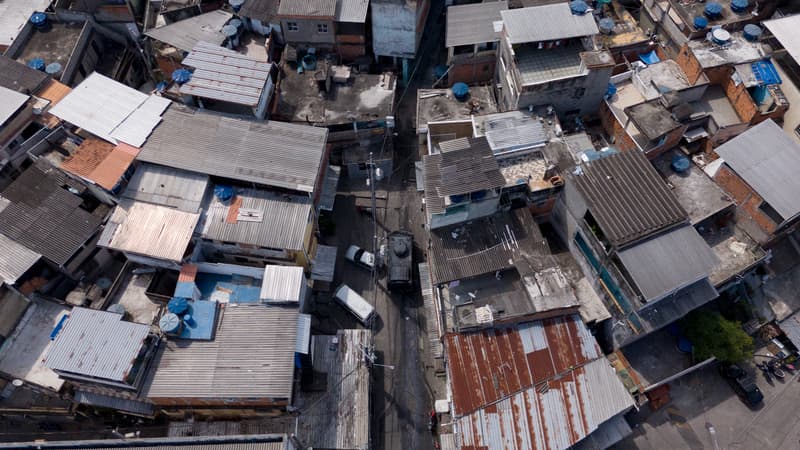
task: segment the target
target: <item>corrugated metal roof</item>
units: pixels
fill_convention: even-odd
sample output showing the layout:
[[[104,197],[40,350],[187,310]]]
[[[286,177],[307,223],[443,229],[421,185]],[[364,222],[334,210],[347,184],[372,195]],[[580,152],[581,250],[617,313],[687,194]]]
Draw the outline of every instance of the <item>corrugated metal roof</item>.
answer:
[[[327,391],[308,394],[299,396],[297,407],[303,412],[299,415],[299,429],[304,445],[314,448],[349,449],[369,449],[370,419],[370,371],[364,360],[363,347],[370,345],[371,330],[338,330],[336,336],[313,336],[312,341],[312,355],[314,371],[327,374]]]
[[[220,314],[214,341],[169,341],[162,346],[155,361],[155,372],[143,391],[146,397],[153,399],[166,398],[207,399],[258,398],[291,399],[292,395],[298,311],[296,307],[286,307],[245,304],[227,304]]]
[[[217,197],[213,197],[205,215],[202,236],[207,239],[232,242],[276,249],[299,250],[304,249],[304,238],[313,206],[311,200],[306,197],[277,193],[261,190],[250,189],[237,191],[237,200],[227,205],[221,202]],[[238,214],[233,215],[230,210],[238,207]]]
[[[502,19],[504,23],[505,31],[511,44],[529,43],[595,35],[599,33],[593,14],[573,15],[567,2],[501,11]]]
[[[10,285],[15,284],[18,279],[38,261],[41,255],[31,250],[2,234],[0,234],[0,280]]]
[[[439,143],[442,153],[431,155],[425,155],[423,159],[424,167],[426,207],[430,213],[436,214],[445,212],[446,207],[446,196],[462,195],[484,190],[499,188],[505,186],[505,179],[499,169],[497,161],[485,137],[480,138],[463,138]]]
[[[122,201],[115,209],[104,230],[97,245],[120,251],[178,262],[182,260],[191,239],[200,216],[194,213],[190,213],[163,206],[134,201]]]
[[[25,94],[32,94],[41,95],[37,93],[45,84],[49,78],[45,72],[33,69],[15,60],[4,55],[0,54],[0,86]],[[3,5],[0,5],[1,10]],[[0,25],[1,30],[3,25]],[[2,18],[0,15],[0,22]]]
[[[147,95],[95,72],[93,72],[50,110],[51,114],[86,130],[98,137],[116,145],[120,141],[125,142],[135,147],[140,147],[160,120],[160,116],[170,103],[168,99]]]
[[[365,23],[369,5],[369,0],[337,0],[336,4],[335,21],[339,22],[356,23]]]
[[[225,35],[221,32],[222,28],[232,17],[231,13],[219,9],[157,28],[151,29],[144,33],[147,36],[187,52],[192,50],[198,42],[205,42],[216,45],[221,45],[225,40]]]
[[[618,153],[581,165],[581,172],[569,177],[569,181],[574,182],[586,201],[592,215],[598,223],[605,237],[614,245],[619,246],[624,245],[671,226],[688,221],[688,215],[664,181],[642,153],[635,151]]]
[[[501,20],[500,10],[508,10],[508,1],[497,1],[447,7],[446,37],[446,47],[452,47],[460,45],[470,45],[488,42],[498,41],[501,34],[494,31],[493,22]]]
[[[81,208],[82,199],[61,187],[61,183],[35,166],[31,166],[4,190],[2,196],[11,202],[0,212],[0,232],[19,243],[36,252],[55,264],[60,266],[65,264],[98,229],[102,219]]]
[[[797,175],[800,171],[800,146],[791,139],[771,118],[753,127],[722,145],[715,150],[736,173],[786,221],[800,213],[800,179]]]
[[[0,86],[0,126],[13,117],[26,103],[30,97],[29,96],[7,88]]]
[[[61,165],[61,169],[94,183],[110,191],[114,189],[128,170],[135,159],[135,154],[120,149],[114,145],[93,137],[88,137],[80,145]]]
[[[786,335],[793,344],[798,348],[800,348],[800,312],[796,312],[790,316],[779,323],[780,328]]]
[[[318,245],[312,266],[311,279],[316,280],[331,282],[333,281],[335,271],[336,257],[338,250],[339,249],[335,246]]]
[[[260,294],[260,299],[267,303],[297,303],[301,301],[302,297],[305,293],[305,287],[304,268],[297,266],[265,265]]]
[[[469,334],[452,334],[445,337],[457,437],[460,448],[514,449],[565,449],[586,436],[607,420],[633,406],[633,400],[602,353],[594,338],[577,314]]]
[[[295,351],[296,353],[307,354],[310,352],[311,335],[311,325],[312,317],[307,314],[298,314],[297,331]]]
[[[327,17],[333,18],[335,16],[337,0],[293,0],[289,1],[282,1],[278,8],[278,16],[298,16]]]
[[[318,206],[319,210],[329,211],[333,210],[338,188],[338,185],[341,173],[341,166],[329,166],[327,168],[322,190]]]
[[[323,128],[272,121],[253,121],[200,111],[174,104],[164,114],[162,123],[155,129],[138,156],[139,160],[221,177],[296,190],[309,193],[314,191],[327,138],[327,129]]]
[[[195,213],[199,211],[204,197],[210,185],[209,175],[145,163],[138,166],[122,196],[130,199],[172,207],[187,212]]]
[[[244,435],[210,436],[169,438],[165,437],[152,438],[114,439],[73,441],[39,441],[31,443],[24,443],[6,444],[6,448],[35,450],[48,449],[70,450],[81,449],[107,450],[124,448],[130,450],[287,450],[288,441],[284,435],[278,434],[263,434],[259,435]]]
[[[486,133],[486,138],[493,152],[497,153],[510,150],[529,148],[537,146],[543,146],[548,140],[547,133],[540,122],[531,122],[511,128],[494,130],[488,130]]]
[[[110,393],[106,394],[81,389],[75,391],[74,397],[74,401],[81,404],[89,405],[132,413],[151,417],[154,413],[153,405],[148,403],[129,398],[125,398],[118,395],[116,396]]]
[[[438,299],[434,295],[429,266],[427,263],[419,263],[418,267],[420,282],[420,288],[426,313],[428,345],[431,355],[435,358],[441,358],[443,355],[443,346],[440,337],[440,330],[441,326],[439,309],[435,303]]]
[[[51,0],[5,0],[0,3],[0,47],[5,47],[10,46],[17,37],[33,13],[37,11],[44,11],[50,6]]]
[[[259,61],[255,59],[226,48],[199,41],[181,64],[195,69],[190,80],[179,88],[181,93],[255,107],[259,103],[272,68],[273,64]]]
[[[280,0],[246,0],[239,11],[238,15],[242,17],[258,20],[264,24],[268,23],[273,20],[277,12]]]
[[[76,307],[71,310],[70,316],[57,336],[44,361],[45,366],[51,369],[86,376],[121,382],[125,381],[149,333],[150,326],[122,321],[122,315],[108,312]]]
[[[800,27],[800,14],[795,14],[790,16],[764,21],[763,24],[773,35],[796,62],[800,62],[800,35],[797,31]]]
[[[440,284],[485,274],[513,267],[515,260],[525,254],[545,254],[546,243],[538,227],[527,210],[520,209],[512,211],[499,213],[483,219],[442,228],[431,230],[429,255],[433,284]]]
[[[680,289],[709,276],[719,261],[715,254],[693,226],[685,225],[618,252],[617,254],[626,270],[630,274],[646,301],[656,301]]]

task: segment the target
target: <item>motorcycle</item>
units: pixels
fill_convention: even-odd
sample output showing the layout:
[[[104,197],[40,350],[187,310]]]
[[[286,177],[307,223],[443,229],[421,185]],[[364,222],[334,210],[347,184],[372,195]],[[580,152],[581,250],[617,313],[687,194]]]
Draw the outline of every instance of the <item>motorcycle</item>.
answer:
[[[431,433],[435,433],[438,422],[438,416],[435,411],[436,410],[432,410],[429,417],[429,429]]]
[[[767,382],[770,383],[772,382],[772,376],[769,369],[768,370],[767,364],[756,363],[756,367],[761,370]]]
[[[779,366],[777,362],[773,360],[767,363],[767,366],[770,372],[778,379],[783,380],[785,377],[785,373]]]

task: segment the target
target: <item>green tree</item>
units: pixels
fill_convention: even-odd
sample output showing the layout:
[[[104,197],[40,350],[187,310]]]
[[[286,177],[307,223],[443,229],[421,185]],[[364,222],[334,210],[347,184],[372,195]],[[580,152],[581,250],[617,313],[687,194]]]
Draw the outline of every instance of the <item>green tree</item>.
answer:
[[[700,360],[704,360],[712,356],[716,357],[720,361],[730,363],[737,363],[752,357],[754,350],[753,340],[741,327],[741,323],[725,319],[717,312],[694,311],[685,317],[683,323],[683,331],[686,337],[690,339],[694,348],[694,356]]]

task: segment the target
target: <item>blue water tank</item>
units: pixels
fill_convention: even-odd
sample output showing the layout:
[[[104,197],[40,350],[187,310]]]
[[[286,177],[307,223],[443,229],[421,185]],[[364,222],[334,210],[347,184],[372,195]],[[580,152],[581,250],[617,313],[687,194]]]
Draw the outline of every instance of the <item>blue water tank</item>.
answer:
[[[311,70],[315,70],[317,66],[317,57],[313,54],[305,54],[301,60],[302,66],[305,71]]]
[[[762,34],[763,30],[757,25],[753,24],[749,24],[744,26],[743,35],[748,41],[754,42],[758,40]]]
[[[245,1],[246,0],[229,0],[229,3],[235,13],[238,13],[243,5]]]
[[[164,333],[169,334],[179,334],[181,329],[182,323],[181,319],[175,314],[171,313],[168,313],[163,315],[159,321],[159,327]]]
[[[615,84],[609,82],[608,85],[606,94],[606,98],[609,99],[613,97],[617,92],[617,88]]]
[[[54,63],[48,64],[45,68],[45,72],[50,75],[54,77],[61,73],[62,67],[63,66],[59,63],[55,62]]]
[[[458,82],[453,85],[451,89],[454,96],[457,100],[462,101],[466,100],[469,95],[469,89],[468,85],[462,82]]]
[[[708,25],[708,21],[705,17],[701,16],[695,16],[693,22],[695,28],[699,30],[705,29]]]
[[[671,168],[676,172],[681,173],[685,172],[689,169],[691,164],[689,160],[686,156],[682,155],[675,155],[672,159],[671,164]]]
[[[189,81],[192,76],[192,72],[186,69],[178,69],[173,71],[171,77],[172,81],[180,85],[185,83]]]
[[[704,11],[704,15],[712,20],[716,20],[722,17],[722,12],[723,8],[721,4],[717,2],[710,2],[705,5]]]
[[[573,15],[584,15],[588,11],[589,7],[587,3],[583,0],[574,0],[570,2],[570,9]]]
[[[680,336],[678,342],[677,347],[680,352],[685,353],[692,353],[693,349],[693,345],[689,339],[683,336]]]
[[[46,66],[45,61],[41,58],[36,58],[29,60],[27,63],[28,67],[30,67],[36,70],[43,71],[44,71]]]
[[[41,12],[34,12],[30,18],[30,22],[36,29],[41,31],[45,30],[49,27],[49,23],[46,14]]]
[[[233,187],[229,185],[216,185],[214,188],[214,194],[220,201],[224,203],[229,201],[235,196],[235,191]]]
[[[612,34],[615,26],[615,23],[613,19],[607,17],[599,20],[598,25],[599,31],[603,34],[609,35]]]
[[[737,13],[741,13],[746,11],[749,5],[749,1],[747,0],[731,0],[730,7],[732,11]]]
[[[196,323],[191,314],[186,314],[183,316],[183,320],[185,324],[191,327],[193,327],[197,324]]]
[[[189,301],[185,298],[174,298],[169,301],[167,306],[168,311],[179,316],[180,316],[188,312],[189,308]]]

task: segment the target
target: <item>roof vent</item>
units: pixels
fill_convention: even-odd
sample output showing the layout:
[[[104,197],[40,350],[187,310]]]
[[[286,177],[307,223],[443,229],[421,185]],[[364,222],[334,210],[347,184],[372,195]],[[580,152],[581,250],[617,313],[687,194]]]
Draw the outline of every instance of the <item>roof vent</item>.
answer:
[[[570,9],[572,14],[581,16],[586,14],[588,12],[589,8],[588,4],[583,0],[574,0],[570,2]]]
[[[455,98],[459,101],[464,101],[468,98],[469,94],[469,89],[468,85],[462,82],[458,82],[452,85],[452,92]]]
[[[193,73],[186,69],[178,69],[173,71],[171,77],[174,83],[181,85],[191,80],[192,74]]]
[[[181,334],[183,322],[176,314],[172,313],[168,313],[163,315],[159,321],[159,327],[164,334],[173,335],[177,335]]]
[[[717,27],[712,30],[710,34],[710,39],[714,44],[721,45],[726,45],[731,41],[731,36],[729,32],[720,27]]]
[[[693,22],[695,28],[699,30],[705,29],[708,25],[708,21],[705,17],[701,16],[695,16]]]
[[[710,2],[705,5],[704,11],[704,15],[711,20],[717,20],[722,18],[722,12],[723,8],[721,4],[717,2]]]
[[[602,18],[598,23],[599,31],[603,34],[609,35],[612,34],[615,26],[614,20],[610,18]]]
[[[46,66],[45,61],[41,58],[36,58],[32,59],[27,62],[27,66],[36,70],[40,71],[44,71]]]
[[[758,25],[753,24],[749,24],[744,27],[743,34],[744,38],[752,42],[758,41],[763,31]]]
[[[747,9],[749,5],[749,1],[747,0],[731,0],[730,7],[731,10],[736,13],[741,13],[746,12]]]

